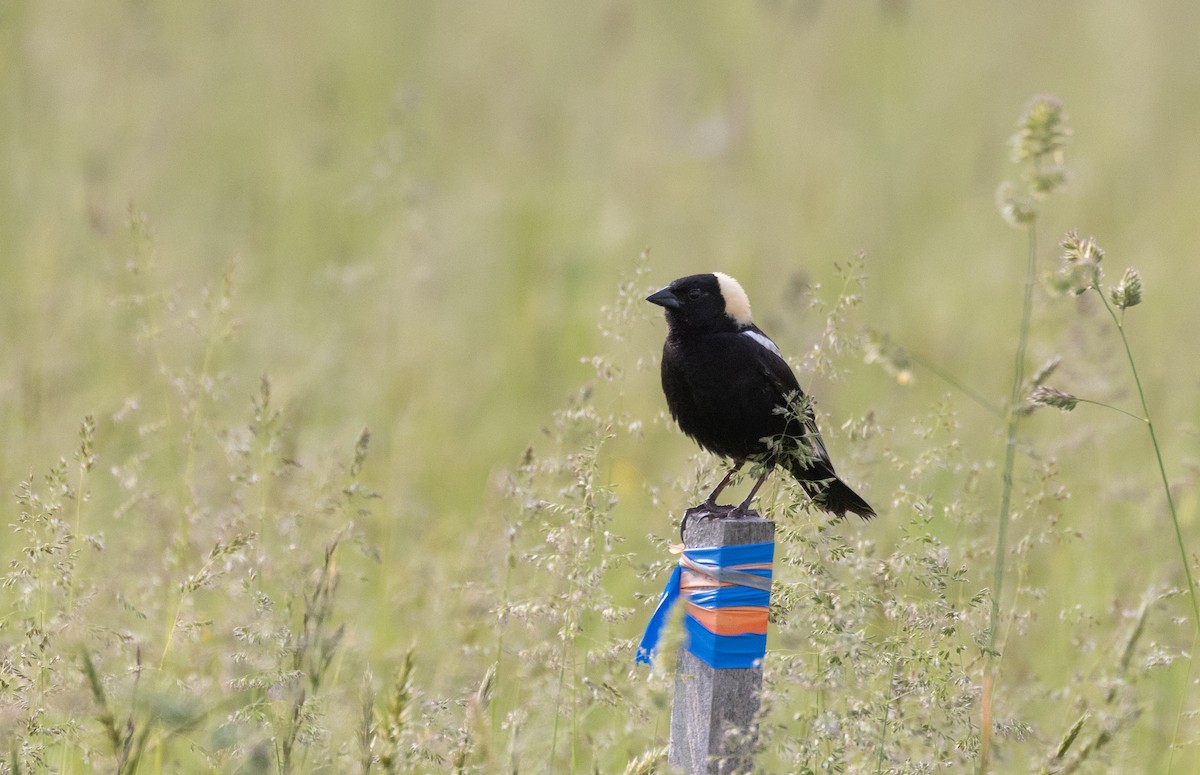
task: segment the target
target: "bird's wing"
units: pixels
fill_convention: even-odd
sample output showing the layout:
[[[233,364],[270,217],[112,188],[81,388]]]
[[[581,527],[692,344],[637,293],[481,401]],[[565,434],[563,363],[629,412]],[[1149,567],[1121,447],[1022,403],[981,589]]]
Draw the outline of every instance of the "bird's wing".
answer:
[[[739,336],[753,342],[752,346],[760,371],[778,391],[781,397],[801,390],[796,378],[789,365],[783,357],[779,348],[768,336],[755,326],[751,325],[740,332]]]
[[[746,337],[756,343],[754,349],[760,370],[777,391],[781,401],[790,400],[789,411],[803,416],[804,426],[803,436],[811,448],[811,454],[816,460],[829,465],[832,473],[832,468],[829,456],[817,427],[814,409],[812,403],[804,394],[792,369],[783,357],[779,348],[768,336],[755,326],[751,325],[741,332],[738,336]]]

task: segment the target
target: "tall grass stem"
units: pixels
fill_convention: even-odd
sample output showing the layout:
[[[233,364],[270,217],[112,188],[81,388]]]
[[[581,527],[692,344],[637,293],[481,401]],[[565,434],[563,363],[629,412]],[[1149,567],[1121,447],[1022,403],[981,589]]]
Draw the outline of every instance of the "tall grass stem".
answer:
[[[1027,225],[1028,250],[1022,314],[1020,325],[1018,344],[1014,361],[1012,389],[1007,414],[1004,460],[995,552],[984,683],[981,716],[979,772],[984,775],[989,771],[992,709],[991,705],[994,700],[994,678],[998,660],[997,633],[999,628],[1000,610],[1007,556],[1007,537],[1012,494],[1017,432],[1021,416],[1018,411],[1025,378],[1025,364],[1029,330],[1031,322],[1033,292],[1036,280],[1036,219]]]
[[[1200,628],[1200,603],[1198,599],[1184,539],[1165,467],[1161,449],[1150,413],[1143,386],[1124,327],[1123,315],[1118,315],[1103,292],[1097,288],[1097,292],[1117,328],[1134,381],[1143,413],[1143,418],[1149,434],[1167,502],[1187,584],[1193,616],[1193,628]]]

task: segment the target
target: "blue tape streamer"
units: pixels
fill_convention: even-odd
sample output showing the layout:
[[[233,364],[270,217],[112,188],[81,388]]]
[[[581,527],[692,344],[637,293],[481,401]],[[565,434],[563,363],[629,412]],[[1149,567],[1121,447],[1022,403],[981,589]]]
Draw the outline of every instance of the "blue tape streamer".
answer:
[[[774,542],[685,549],[683,557],[703,572],[721,581],[730,581],[735,585],[699,590],[689,595],[689,601],[707,609],[735,606],[769,607],[771,569],[740,569],[732,574],[727,571],[732,567],[773,562]],[[714,668],[745,668],[758,666],[766,652],[766,635],[755,633],[720,635],[711,631],[689,614],[684,615],[684,625],[688,638],[687,647],[690,652]],[[651,663],[669,613],[681,594],[682,563],[674,568],[640,642],[636,659],[643,664]]]

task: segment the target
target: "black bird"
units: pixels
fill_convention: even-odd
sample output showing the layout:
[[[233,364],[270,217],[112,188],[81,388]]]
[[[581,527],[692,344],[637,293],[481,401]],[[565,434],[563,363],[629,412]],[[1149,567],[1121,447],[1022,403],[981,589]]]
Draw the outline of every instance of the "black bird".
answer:
[[[747,497],[734,511],[744,513],[774,466],[781,465],[789,471],[818,506],[840,518],[850,511],[868,520],[876,514],[869,504],[838,478],[816,425],[814,412],[777,345],[752,322],[748,297],[736,279],[720,272],[681,277],[645,299],[665,309],[668,330],[661,363],[662,385],[670,412],[682,430],[706,450],[733,461],[733,466],[705,501],[707,508],[715,510],[718,495],[747,460],[762,466],[764,470]]]

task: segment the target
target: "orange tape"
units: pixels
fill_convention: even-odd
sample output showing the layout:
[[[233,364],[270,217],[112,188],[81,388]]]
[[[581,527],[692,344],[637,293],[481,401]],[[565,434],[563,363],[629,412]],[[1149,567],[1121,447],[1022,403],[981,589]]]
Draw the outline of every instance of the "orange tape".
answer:
[[[718,635],[766,634],[768,623],[768,609],[764,607],[748,606],[737,606],[709,609],[688,602],[688,613],[706,629]]]

